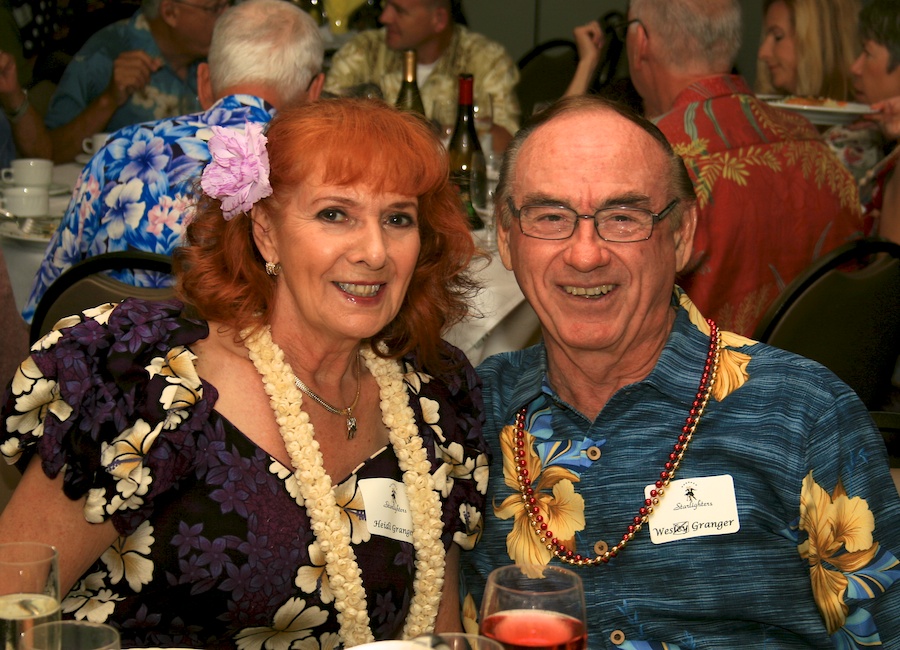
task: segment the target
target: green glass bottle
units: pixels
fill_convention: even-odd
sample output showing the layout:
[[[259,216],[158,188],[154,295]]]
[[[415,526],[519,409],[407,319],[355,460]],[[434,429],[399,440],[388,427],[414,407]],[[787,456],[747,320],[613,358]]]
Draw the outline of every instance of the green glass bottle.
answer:
[[[459,91],[456,123],[448,147],[450,171],[450,179],[458,188],[460,196],[469,218],[470,229],[484,229],[484,222],[477,214],[473,201],[471,181],[473,171],[481,177],[486,177],[485,160],[476,132],[473,102],[473,76],[467,73],[459,74]]]
[[[395,105],[399,108],[406,111],[416,112],[424,116],[425,112],[424,107],[416,80],[416,52],[413,50],[405,50],[404,55],[403,78],[398,96]]]

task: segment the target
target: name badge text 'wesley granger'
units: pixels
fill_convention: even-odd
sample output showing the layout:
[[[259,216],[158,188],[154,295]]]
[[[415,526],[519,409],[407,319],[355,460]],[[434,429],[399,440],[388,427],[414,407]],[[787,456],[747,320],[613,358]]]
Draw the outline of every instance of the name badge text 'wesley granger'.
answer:
[[[738,532],[740,528],[733,479],[730,475],[682,479],[671,482],[647,523],[652,543],[659,544],[702,536],[732,534]],[[647,499],[654,486],[646,486],[645,493]]]

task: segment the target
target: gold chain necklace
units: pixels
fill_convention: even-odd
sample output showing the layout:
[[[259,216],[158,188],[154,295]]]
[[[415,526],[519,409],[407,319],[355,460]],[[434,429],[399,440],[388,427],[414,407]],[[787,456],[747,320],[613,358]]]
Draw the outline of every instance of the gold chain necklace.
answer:
[[[347,439],[352,441],[357,430],[357,420],[352,414],[352,409],[357,406],[360,395],[360,388],[361,384],[360,373],[360,355],[357,353],[356,362],[356,378],[357,382],[356,391],[356,395],[352,404],[342,409],[333,406],[313,391],[300,379],[296,375],[292,375],[294,382],[298,389],[310,397],[329,412],[338,415],[346,416],[347,422]]]
[[[540,511],[529,474],[525,450],[526,442],[524,427],[527,407],[523,407],[516,415],[514,440],[518,483],[530,526],[547,550],[564,563],[579,566],[594,566],[607,563],[618,555],[648,521],[663,494],[673,479],[709,401],[716,378],[721,344],[721,336],[715,321],[707,319],[711,332],[707,355],[698,390],[684,425],[658,479],[651,490],[650,497],[645,499],[619,542],[611,547],[602,543],[607,550],[593,557],[581,554],[567,548],[552,532]]]

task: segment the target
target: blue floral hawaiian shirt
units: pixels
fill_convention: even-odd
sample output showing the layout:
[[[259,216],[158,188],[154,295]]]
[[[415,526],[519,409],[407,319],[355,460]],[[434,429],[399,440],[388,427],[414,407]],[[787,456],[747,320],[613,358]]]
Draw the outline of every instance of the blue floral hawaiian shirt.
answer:
[[[48,128],[54,129],[67,124],[84,111],[87,106],[105,91],[112,76],[115,60],[123,52],[142,49],[151,56],[165,60],[150,30],[149,23],[142,12],[138,11],[130,19],[119,21],[101,29],[92,36],[76,54],[64,72],[50,102],[45,119]],[[129,125],[192,113],[200,110],[196,84],[197,62],[189,67],[184,79],[180,78],[167,63],[151,75],[148,84],[141,90],[132,94],[126,102],[116,110],[104,130],[110,132]]]
[[[573,567],[585,584],[589,649],[658,650],[900,647],[900,521],[900,499],[890,476],[884,443],[862,403],[850,388],[818,363],[724,331],[710,399],[678,467],[674,482],[629,544],[605,565]],[[666,346],[648,377],[617,390],[593,422],[563,401],[547,380],[547,362],[544,345],[490,357],[479,366],[486,412],[485,435],[497,452],[493,459],[484,537],[474,553],[464,554],[462,570],[470,592],[463,612],[473,619],[485,579],[493,568],[514,562],[562,566],[529,525],[513,461],[521,457],[529,470],[534,502],[553,536],[575,553],[595,557],[621,541],[646,501],[645,488],[658,481],[695,400],[710,344],[710,327],[679,288],[672,297],[677,316]],[[523,438],[511,426],[522,408],[526,409]],[[674,512],[672,527],[662,526],[659,518]],[[734,509],[722,520],[725,509],[715,510],[720,503]]]
[[[248,95],[231,95],[223,98],[205,112],[130,126],[115,132],[104,147],[94,155],[77,180],[70,203],[59,227],[49,243],[23,313],[24,320],[31,322],[37,304],[49,285],[64,271],[85,258],[105,252],[135,250],[170,255],[181,242],[184,216],[193,207],[196,184],[204,166],[209,161],[208,142],[211,125],[241,128],[247,123],[267,123],[274,114],[274,108],[262,99]],[[113,274],[118,280],[142,287],[169,286],[169,277],[152,272],[133,272],[129,270]]]

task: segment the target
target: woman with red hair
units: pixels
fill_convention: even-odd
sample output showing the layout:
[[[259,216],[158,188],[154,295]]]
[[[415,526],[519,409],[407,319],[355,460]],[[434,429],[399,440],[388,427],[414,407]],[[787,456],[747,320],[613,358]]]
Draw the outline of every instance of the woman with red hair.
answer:
[[[204,195],[175,259],[181,302],[151,303],[132,300],[100,307],[60,322],[20,368],[12,384],[0,430],[0,451],[28,468],[0,523],[0,538],[37,539],[59,547],[64,613],[115,623],[130,645],[262,648],[299,643],[313,649],[419,635],[459,627],[457,568],[460,548],[470,549],[480,535],[489,453],[481,432],[483,416],[480,386],[465,356],[439,338],[446,327],[465,317],[472,284],[465,272],[475,250],[463,211],[449,181],[446,155],[426,122],[376,101],[334,99],[283,109],[266,131],[249,123],[243,131],[212,127],[209,163],[201,180]]]

